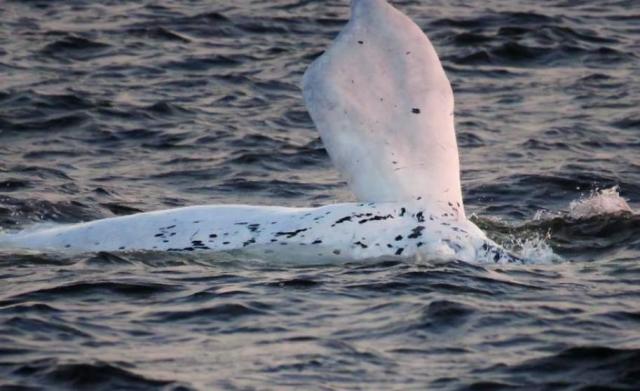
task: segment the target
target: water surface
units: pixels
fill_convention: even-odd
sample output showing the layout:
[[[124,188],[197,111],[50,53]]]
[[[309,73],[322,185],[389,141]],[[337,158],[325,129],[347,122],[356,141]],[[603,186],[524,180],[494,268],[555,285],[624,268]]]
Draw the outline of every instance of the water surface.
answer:
[[[569,204],[592,191],[617,185],[634,208],[640,203],[640,69],[640,14],[634,1],[549,0],[537,3],[507,0],[476,1],[394,1],[428,33],[441,56],[456,95],[456,117],[466,209],[496,239],[507,242],[551,235],[547,242],[565,261],[506,266],[411,260],[300,267],[270,264],[226,255],[92,254],[80,257],[0,252],[0,389],[381,389],[504,390],[510,389],[635,390],[640,386],[640,217],[601,215],[579,220],[570,217]],[[352,196],[331,165],[302,102],[299,84],[306,66],[323,51],[349,17],[347,1],[259,0],[213,1],[6,1],[0,3],[0,225],[10,231],[43,222],[66,223],[173,207],[210,203],[242,203],[305,206],[352,200]]]

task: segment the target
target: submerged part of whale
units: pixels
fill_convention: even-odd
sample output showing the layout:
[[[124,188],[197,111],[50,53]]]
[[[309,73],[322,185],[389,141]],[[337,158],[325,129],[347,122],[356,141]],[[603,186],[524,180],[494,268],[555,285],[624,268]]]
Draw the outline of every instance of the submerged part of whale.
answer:
[[[308,262],[373,258],[384,256],[416,256],[461,259],[470,262],[487,260],[500,262],[516,260],[490,240],[465,216],[460,187],[458,153],[454,131],[452,90],[434,48],[418,26],[383,0],[352,0],[352,18],[330,48],[310,66],[304,77],[304,93],[306,104],[332,160],[362,204],[339,204],[316,208],[292,208],[248,206],[201,206],[147,213],[9,235],[0,238],[0,246],[7,247],[75,252],[100,251],[240,251],[262,258]]]

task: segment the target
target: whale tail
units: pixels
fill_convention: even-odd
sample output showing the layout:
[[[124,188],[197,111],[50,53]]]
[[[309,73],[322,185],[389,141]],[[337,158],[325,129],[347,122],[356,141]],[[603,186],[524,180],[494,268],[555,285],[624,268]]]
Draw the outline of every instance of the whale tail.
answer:
[[[458,151],[454,128],[454,107],[453,92],[436,52],[428,38],[413,21],[383,0],[353,0],[351,19],[327,51],[307,69],[302,83],[306,105],[334,164],[345,178],[358,199],[367,202],[401,201],[423,199],[425,203],[443,207],[455,205],[464,218],[461,193]]]

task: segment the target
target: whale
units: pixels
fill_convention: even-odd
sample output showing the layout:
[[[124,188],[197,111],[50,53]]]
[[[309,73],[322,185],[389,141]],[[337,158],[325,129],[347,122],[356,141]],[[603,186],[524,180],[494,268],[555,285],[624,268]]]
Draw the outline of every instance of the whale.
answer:
[[[0,248],[72,253],[157,251],[183,253],[220,252],[239,253],[265,260],[289,260],[308,263],[339,262],[387,257],[414,257],[502,263],[522,261],[486,236],[465,214],[460,181],[460,167],[454,123],[454,100],[452,88],[436,52],[428,37],[411,19],[384,0],[352,0],[350,19],[326,51],[310,64],[303,77],[302,87],[305,104],[333,164],[345,180],[357,201],[310,208],[239,205],[205,205],[142,213],[81,223],[29,229],[0,235]]]
[[[438,215],[417,200],[412,202],[354,203],[343,203],[314,208],[293,208],[273,206],[227,205],[196,206],[103,219],[90,222],[19,233],[9,237],[9,243],[18,248],[63,251],[67,253],[160,251],[181,253],[194,252],[229,252],[260,260],[315,264],[389,257],[416,257],[438,259],[454,259],[469,262],[487,261],[498,262],[513,262],[518,260],[487,238],[482,231],[469,220],[459,219],[460,209],[454,204],[449,210]]]

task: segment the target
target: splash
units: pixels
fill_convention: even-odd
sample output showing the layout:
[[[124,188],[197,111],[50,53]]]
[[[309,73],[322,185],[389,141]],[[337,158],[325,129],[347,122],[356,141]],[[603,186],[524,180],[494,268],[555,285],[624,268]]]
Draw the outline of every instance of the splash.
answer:
[[[506,249],[515,254],[529,264],[545,264],[562,262],[564,259],[559,255],[554,252],[550,244],[551,236],[550,232],[548,232],[544,235],[533,233],[528,237],[521,237],[511,236],[503,245]]]
[[[536,212],[533,217],[533,221],[538,221],[551,220],[557,218],[561,218],[564,216],[562,212],[557,211],[553,211],[545,209],[541,209],[537,211]]]
[[[574,219],[585,219],[597,216],[605,215],[618,214],[633,213],[626,200],[620,196],[618,185],[611,188],[602,190],[596,189],[587,197],[570,202],[568,216]]]
[[[501,245],[506,251],[497,261],[494,257],[496,253],[492,252],[480,256],[479,263],[495,263],[504,264],[509,263],[508,259],[513,256],[526,264],[546,264],[563,262],[564,258],[555,253],[551,245],[551,231],[545,233],[536,226],[531,226],[526,224],[521,226],[513,226],[498,217],[484,217],[480,220],[476,215],[472,215],[472,219],[485,230],[490,238]]]
[[[581,196],[578,200],[570,201],[568,212],[556,211],[552,211],[544,209],[538,210],[533,217],[533,221],[537,221],[552,220],[558,218],[565,218],[577,220],[590,218],[600,216],[633,213],[633,211],[625,199],[620,196],[618,185],[608,189],[595,189],[587,196]]]

